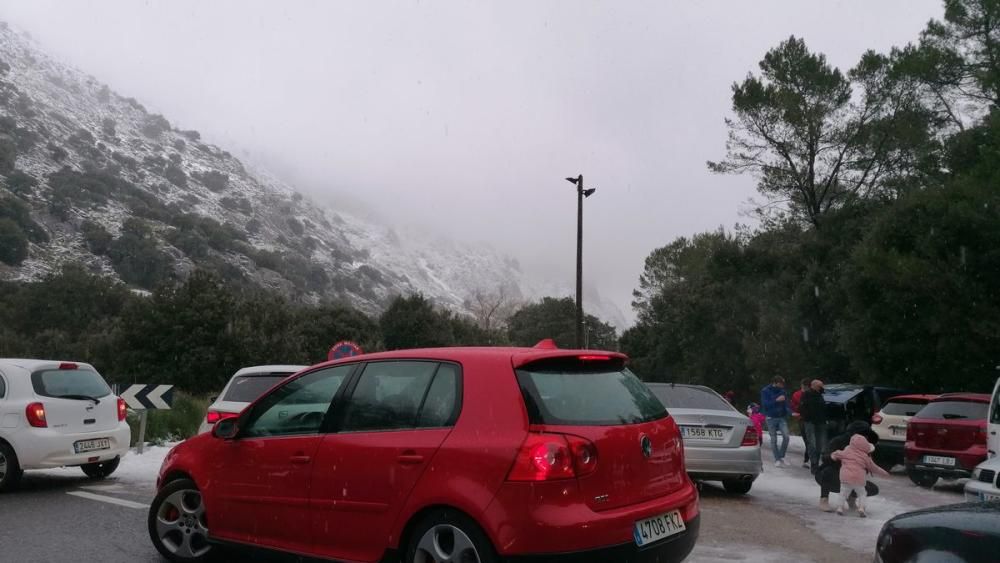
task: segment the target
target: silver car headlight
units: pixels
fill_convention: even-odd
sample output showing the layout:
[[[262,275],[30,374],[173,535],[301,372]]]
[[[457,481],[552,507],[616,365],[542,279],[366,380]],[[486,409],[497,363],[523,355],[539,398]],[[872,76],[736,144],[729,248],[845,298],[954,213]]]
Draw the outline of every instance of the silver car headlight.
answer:
[[[981,473],[981,469],[977,467],[973,470],[971,478],[978,481]]]

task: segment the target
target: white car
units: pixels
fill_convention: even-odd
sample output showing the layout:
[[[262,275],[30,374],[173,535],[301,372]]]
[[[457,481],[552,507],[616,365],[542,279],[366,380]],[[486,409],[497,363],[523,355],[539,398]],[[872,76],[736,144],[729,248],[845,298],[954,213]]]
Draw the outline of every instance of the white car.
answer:
[[[309,366],[298,365],[263,365],[243,368],[237,371],[232,377],[218,397],[214,398],[203,421],[200,426],[199,433],[209,432],[219,420],[238,415],[251,403],[283,379]]]
[[[938,395],[922,394],[909,394],[896,396],[887,400],[878,412],[871,417],[871,428],[879,438],[874,456],[877,463],[888,470],[897,465],[904,464],[905,445],[909,420]]]
[[[978,465],[973,471],[971,479],[965,484],[964,489],[966,501],[970,502],[987,501],[1000,501],[1000,487],[998,487],[998,477],[1000,477],[1000,457],[993,457]]]
[[[0,491],[10,490],[16,486],[24,470],[78,466],[90,477],[103,478],[113,473],[130,446],[130,430],[126,421],[127,407],[122,399],[115,396],[106,382],[92,366],[84,363],[25,359],[0,359]]]

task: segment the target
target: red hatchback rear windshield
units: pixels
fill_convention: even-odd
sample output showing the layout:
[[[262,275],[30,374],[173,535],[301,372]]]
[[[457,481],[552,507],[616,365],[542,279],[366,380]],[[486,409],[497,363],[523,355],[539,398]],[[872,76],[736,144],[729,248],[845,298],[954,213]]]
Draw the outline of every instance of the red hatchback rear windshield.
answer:
[[[921,418],[944,419],[986,419],[988,407],[987,403],[964,401],[940,401],[930,403],[921,410],[918,415]]]
[[[525,400],[530,422],[534,424],[587,426],[601,426],[642,423],[666,417],[668,412],[658,398],[629,370],[621,367],[620,362],[599,362],[591,364],[574,360],[560,360],[530,365],[517,371],[517,377]]]

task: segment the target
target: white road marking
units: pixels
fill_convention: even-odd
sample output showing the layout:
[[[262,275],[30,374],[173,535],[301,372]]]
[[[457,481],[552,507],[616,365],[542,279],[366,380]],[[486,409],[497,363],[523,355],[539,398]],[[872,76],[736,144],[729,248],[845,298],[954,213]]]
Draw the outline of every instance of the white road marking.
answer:
[[[136,509],[145,509],[149,508],[149,505],[116,498],[102,495],[99,495],[83,491],[69,491],[67,494],[87,499],[121,506]]]
[[[82,486],[79,488],[91,491],[106,492],[118,492],[126,490],[124,486],[117,484],[111,485],[102,485]]]

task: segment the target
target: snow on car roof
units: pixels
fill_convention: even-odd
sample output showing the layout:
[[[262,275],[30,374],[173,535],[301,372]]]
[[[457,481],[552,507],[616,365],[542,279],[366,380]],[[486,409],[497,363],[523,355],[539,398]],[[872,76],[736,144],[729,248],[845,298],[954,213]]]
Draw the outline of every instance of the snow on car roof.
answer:
[[[277,373],[286,373],[291,374],[302,370],[308,367],[303,365],[262,365],[258,366],[251,366],[242,368],[235,373],[234,376],[263,375]]]
[[[93,366],[87,363],[83,362],[68,360],[46,360],[34,359],[12,358],[0,358],[0,365],[7,365],[19,367],[26,370],[31,371],[49,367],[58,367],[60,364],[67,363],[77,364],[78,366],[88,368],[94,370]]]

